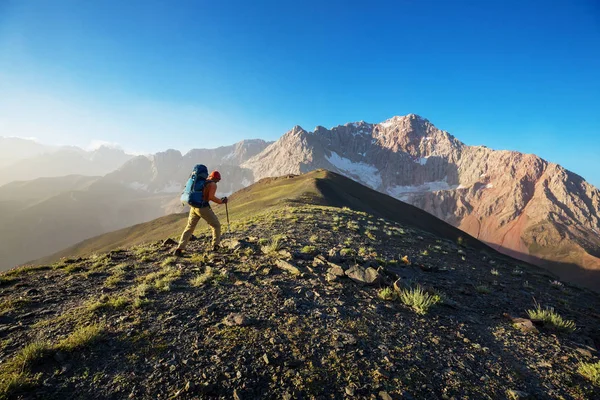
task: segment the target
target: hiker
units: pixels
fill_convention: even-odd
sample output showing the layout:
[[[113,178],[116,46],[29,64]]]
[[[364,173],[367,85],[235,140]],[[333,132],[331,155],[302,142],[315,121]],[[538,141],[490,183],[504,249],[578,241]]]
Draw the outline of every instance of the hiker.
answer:
[[[212,251],[218,250],[220,241],[221,231],[221,226],[217,217],[211,208],[209,202],[212,201],[218,204],[226,204],[228,200],[226,196],[220,199],[215,196],[217,184],[221,179],[221,174],[217,171],[212,171],[208,177],[204,186],[202,194],[202,205],[196,208],[191,205],[187,225],[181,237],[178,245],[173,254],[176,256],[181,256],[200,218],[204,219],[211,227],[212,231]]]

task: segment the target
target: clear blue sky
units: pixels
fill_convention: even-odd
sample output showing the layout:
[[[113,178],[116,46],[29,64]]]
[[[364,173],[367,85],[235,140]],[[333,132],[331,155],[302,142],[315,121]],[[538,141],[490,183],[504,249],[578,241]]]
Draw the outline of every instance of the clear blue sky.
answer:
[[[152,152],[170,148],[214,147],[257,136],[272,141],[297,124],[311,130],[317,125],[329,127],[353,121],[380,122],[394,115],[419,114],[468,144],[533,153],[563,165],[600,187],[600,2],[596,0],[495,1],[409,0],[387,1],[161,1],[65,0],[43,1],[0,0],[0,136],[36,137],[43,142],[86,146],[99,141],[117,143],[129,151]]]

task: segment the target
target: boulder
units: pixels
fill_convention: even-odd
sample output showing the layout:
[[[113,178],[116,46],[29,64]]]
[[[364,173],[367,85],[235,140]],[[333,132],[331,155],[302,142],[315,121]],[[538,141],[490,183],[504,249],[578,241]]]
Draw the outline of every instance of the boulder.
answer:
[[[368,285],[374,285],[378,284],[380,280],[380,276],[378,272],[372,267],[366,268],[359,266],[354,266],[349,269],[345,271],[346,276],[358,283]]]

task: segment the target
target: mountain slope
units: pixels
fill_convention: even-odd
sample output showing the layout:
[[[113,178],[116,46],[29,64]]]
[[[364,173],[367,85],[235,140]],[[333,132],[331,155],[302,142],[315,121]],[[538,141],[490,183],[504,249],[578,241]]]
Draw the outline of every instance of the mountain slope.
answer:
[[[460,231],[413,207],[370,190],[330,172],[318,171],[302,176],[267,179],[232,195],[232,230],[217,254],[203,251],[210,238],[200,230],[198,240],[190,242],[188,257],[170,257],[173,246],[157,241],[83,258],[65,259],[52,265],[28,266],[0,274],[0,359],[0,398],[22,399],[197,398],[272,399],[327,398],[387,399],[416,398],[554,398],[589,399],[600,397],[600,382],[580,368],[597,366],[600,341],[600,297],[591,291],[554,281],[549,273],[499,254],[471,238],[460,244],[453,235]],[[427,227],[447,230],[446,238],[417,227],[339,205],[351,202],[351,207],[371,207],[382,215],[389,213],[399,220],[408,218]],[[536,301],[563,319],[545,323],[532,313]],[[161,231],[161,219],[135,232]],[[412,303],[420,297],[430,300],[428,304]]]
[[[100,177],[67,176],[59,178],[41,178],[27,182],[13,182],[0,188],[0,269],[4,270],[32,259],[50,254],[85,239],[144,221],[148,221],[165,214],[164,208],[172,199],[171,195],[157,194],[151,197],[123,187],[102,181]]]
[[[178,198],[194,164],[202,162],[221,172],[223,180],[219,185],[220,195],[227,195],[251,183],[253,173],[234,165],[257,154],[269,144],[261,140],[248,140],[213,150],[199,149],[192,150],[183,156],[175,149],[153,155],[135,157],[113,172],[101,177],[68,176],[13,182],[0,187],[0,270],[9,268],[32,259],[43,257],[91,237],[184,210]],[[110,159],[111,150],[106,147],[88,154],[73,149],[66,151],[76,159],[67,167],[71,169],[79,165],[77,160],[91,158],[97,167],[102,159]],[[50,160],[62,153],[58,152],[36,158],[36,163],[22,162],[29,168],[41,168],[43,160]]]
[[[284,205],[306,204],[339,207],[348,207],[356,211],[368,213],[372,215],[412,226],[430,232],[453,242],[464,241],[470,243],[475,249],[493,250],[437,218],[417,208],[382,194],[340,175],[326,170],[318,170],[299,176],[288,176],[277,178],[266,178],[233,194],[228,205],[231,221],[252,217],[257,214],[280,208]],[[39,264],[55,262],[64,257],[79,257],[126,247],[138,245],[168,237],[178,238],[187,221],[187,213],[163,217],[159,219],[95,237],[82,242],[36,261]],[[226,218],[223,206],[212,206],[222,222],[224,233],[226,230]]]
[[[53,151],[55,148],[38,143],[33,140],[14,137],[0,137],[0,168],[2,168],[23,159],[30,158],[40,154]]]
[[[448,133],[440,130],[421,117],[412,114],[404,117],[395,117],[377,125],[361,122],[335,127],[330,130],[318,126],[312,133],[297,126],[255,157],[242,164],[243,168],[252,169],[255,179],[286,173],[300,173],[319,168],[325,168],[352,178],[366,185],[423,209],[507,254],[550,268],[566,278],[585,284],[590,271],[600,271],[600,191],[575,174],[536,156],[510,151],[496,151],[480,146],[467,146]]]
[[[206,165],[211,170],[218,169],[223,177],[220,187],[225,193],[230,194],[251,183],[252,175],[250,171],[243,170],[238,166],[243,162],[261,152],[270,143],[260,140],[245,140],[230,146],[225,146],[214,149],[194,149],[183,155],[177,150],[169,150],[149,156],[139,156],[133,159],[114,172],[107,175],[104,179],[109,182],[121,184],[127,187],[151,193],[180,193],[194,165],[201,163]]]

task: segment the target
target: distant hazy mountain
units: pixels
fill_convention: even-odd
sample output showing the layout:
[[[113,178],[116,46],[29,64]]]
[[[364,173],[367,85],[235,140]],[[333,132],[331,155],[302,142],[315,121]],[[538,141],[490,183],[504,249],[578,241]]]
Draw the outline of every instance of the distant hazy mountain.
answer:
[[[92,151],[85,151],[76,147],[63,147],[56,149],[44,147],[43,150],[27,158],[20,157],[10,164],[0,168],[0,186],[13,181],[25,181],[42,177],[59,177],[74,174],[92,176],[103,175],[116,169],[132,158],[132,155],[127,154],[122,150],[104,146]],[[31,150],[35,148],[35,142],[30,142],[31,146]]]
[[[184,186],[194,165],[201,163],[205,164],[210,170],[218,170],[223,178],[219,185],[219,194],[225,195],[230,194],[252,183],[253,176],[251,171],[242,169],[239,165],[260,153],[271,143],[260,140],[245,140],[230,146],[226,146],[213,149],[194,149],[183,155],[178,150],[169,150],[150,156],[139,156],[131,160],[115,171],[107,175],[104,179],[114,183],[118,183],[137,190],[145,191],[149,193],[181,193]]]
[[[56,147],[41,144],[33,140],[11,137],[0,137],[0,168],[10,165],[20,160],[30,158],[40,154],[55,151]]]
[[[153,155],[135,157],[113,172],[103,176],[90,177],[77,175],[12,182],[0,187],[0,270],[53,253],[87,238],[184,210],[179,200],[179,195],[194,165],[202,162],[212,169],[218,169],[223,177],[217,194],[221,196],[229,194],[251,183],[252,173],[235,165],[247,160],[267,147],[269,143],[259,140],[248,140],[232,145],[212,150],[200,149],[191,150],[183,157],[179,151],[171,150]],[[76,149],[64,150],[64,160],[89,166],[80,160],[94,157],[95,166],[112,164],[114,153],[109,149],[100,149],[89,154]],[[39,156],[38,162],[49,162],[49,158]],[[22,161],[23,165],[32,166],[30,162]],[[85,170],[91,173],[93,168]]]

